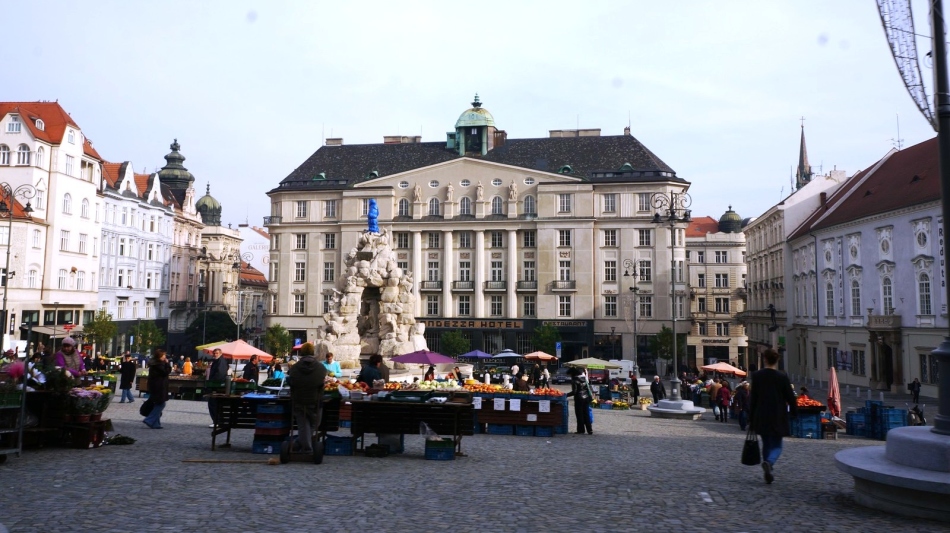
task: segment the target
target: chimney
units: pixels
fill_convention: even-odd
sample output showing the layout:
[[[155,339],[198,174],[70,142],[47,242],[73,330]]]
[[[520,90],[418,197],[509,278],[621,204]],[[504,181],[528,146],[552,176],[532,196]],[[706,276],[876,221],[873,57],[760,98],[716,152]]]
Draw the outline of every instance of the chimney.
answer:
[[[626,136],[630,136],[631,134],[631,129],[628,125],[628,127],[624,127],[623,134]]]
[[[827,193],[825,192],[821,192],[820,195],[820,206],[825,206],[827,202]]]
[[[343,138],[329,138],[325,139],[325,146],[342,146],[343,144]]]
[[[400,136],[397,135],[393,136],[384,136],[383,144],[416,144],[421,143],[421,136]]]

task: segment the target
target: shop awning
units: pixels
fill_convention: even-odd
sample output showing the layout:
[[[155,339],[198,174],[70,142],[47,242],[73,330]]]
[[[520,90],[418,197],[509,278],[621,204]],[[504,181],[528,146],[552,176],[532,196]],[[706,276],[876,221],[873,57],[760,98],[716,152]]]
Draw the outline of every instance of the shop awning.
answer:
[[[83,332],[82,326],[76,326],[68,332],[60,326],[56,326],[55,330],[49,326],[41,326],[35,325],[30,328],[33,332],[45,335],[52,336],[54,335],[58,338],[79,334]],[[26,331],[29,327],[23,327],[22,330]]]

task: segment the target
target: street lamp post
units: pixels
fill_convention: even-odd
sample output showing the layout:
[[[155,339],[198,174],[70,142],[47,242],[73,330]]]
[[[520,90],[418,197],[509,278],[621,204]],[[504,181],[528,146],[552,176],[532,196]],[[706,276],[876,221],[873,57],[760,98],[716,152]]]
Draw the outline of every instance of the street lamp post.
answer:
[[[56,331],[56,327],[58,322],[58,309],[59,303],[57,300],[54,304],[54,312],[53,329],[53,333],[51,341],[51,345],[50,350],[51,348],[55,354]]]
[[[612,350],[611,351],[611,360],[616,359],[615,352],[616,338],[615,331],[616,327],[615,326],[611,326],[611,333],[610,338]]]
[[[676,274],[675,247],[676,240],[675,233],[678,225],[691,223],[690,211],[688,208],[691,204],[691,197],[686,193],[677,193],[672,191],[668,193],[654,193],[651,199],[652,206],[656,210],[652,222],[658,225],[667,225],[670,229],[670,252],[671,256],[670,285],[670,303],[671,307],[673,375],[671,382],[670,401],[680,401],[680,381],[678,377],[677,361],[678,357],[676,331],[676,294],[675,290]]]
[[[629,259],[623,260],[624,274],[624,278],[632,279],[632,285],[630,289],[632,299],[633,327],[633,372],[639,376],[638,355],[638,333],[637,329],[638,295],[639,289],[636,284],[638,276],[635,262]]]
[[[35,196],[36,190],[32,185],[26,184],[14,187],[7,183],[0,183],[0,213],[6,213],[8,219],[5,269],[3,273],[3,292],[2,311],[3,339],[6,340],[9,329],[7,311],[8,291],[10,280],[10,262],[12,243],[12,223],[14,215],[14,205],[17,199],[27,200],[23,212],[29,216],[33,211],[29,200]]]

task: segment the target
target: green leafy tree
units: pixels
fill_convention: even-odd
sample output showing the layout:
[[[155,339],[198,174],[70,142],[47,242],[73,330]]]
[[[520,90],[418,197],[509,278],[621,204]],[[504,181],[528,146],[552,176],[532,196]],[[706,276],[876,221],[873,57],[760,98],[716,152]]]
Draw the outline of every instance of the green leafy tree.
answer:
[[[534,329],[532,336],[532,343],[535,349],[552,355],[556,355],[556,343],[561,340],[561,335],[557,327],[550,325],[543,325]]]
[[[461,330],[443,332],[440,338],[440,349],[443,354],[448,356],[455,357],[471,350],[471,346],[470,340],[463,334]]]
[[[237,333],[235,324],[228,313],[223,311],[207,311],[198,315],[196,319],[186,328],[185,334],[191,343],[195,346],[217,341],[230,341],[234,340]]]
[[[129,335],[133,335],[132,350],[141,353],[151,354],[153,349],[164,345],[166,340],[164,333],[156,325],[153,320],[139,322],[130,328]]]
[[[101,351],[109,341],[115,337],[117,332],[118,326],[113,320],[112,315],[101,309],[94,315],[93,320],[83,326],[84,335],[96,345],[96,349]]]
[[[275,324],[266,329],[265,335],[265,345],[271,354],[280,357],[285,356],[293,347],[293,339],[291,334],[280,324]]]
[[[672,361],[673,345],[673,333],[670,328],[663,326],[658,334],[650,339],[650,343],[651,351],[658,357],[667,361]],[[686,335],[677,335],[677,344],[678,362],[683,362],[686,350]]]

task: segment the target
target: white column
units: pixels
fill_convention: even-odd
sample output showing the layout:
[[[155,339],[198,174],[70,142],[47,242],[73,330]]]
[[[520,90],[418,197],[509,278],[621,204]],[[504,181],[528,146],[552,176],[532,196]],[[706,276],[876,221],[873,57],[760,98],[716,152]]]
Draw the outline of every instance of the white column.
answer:
[[[518,317],[517,304],[516,288],[518,277],[517,235],[517,230],[508,230],[508,257],[506,258],[508,263],[508,276],[506,297],[507,299],[507,318],[513,319]]]
[[[449,318],[453,316],[452,293],[452,284],[454,267],[453,254],[453,235],[452,230],[443,230],[444,247],[443,252],[444,258],[443,262],[442,313],[442,317]]]
[[[417,317],[422,316],[422,303],[420,287],[424,276],[424,269],[422,257],[422,239],[420,231],[413,231],[412,236],[413,240],[412,245],[412,259],[411,270],[413,273],[413,292],[415,296],[415,304],[414,315]]]
[[[475,260],[473,276],[475,291],[473,305],[473,316],[479,318],[484,318],[484,292],[485,270],[485,238],[484,231],[475,231]]]

